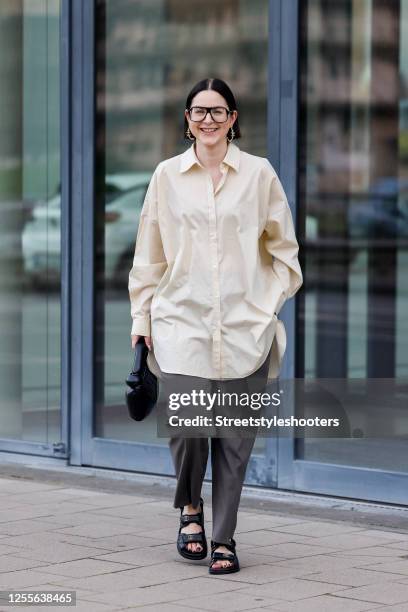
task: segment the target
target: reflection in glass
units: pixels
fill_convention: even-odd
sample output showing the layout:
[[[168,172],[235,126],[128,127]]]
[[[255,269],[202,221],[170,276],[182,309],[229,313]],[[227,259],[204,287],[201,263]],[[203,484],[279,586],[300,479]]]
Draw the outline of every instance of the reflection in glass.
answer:
[[[408,323],[405,315],[408,305],[408,120],[407,116],[408,54],[407,40],[408,0],[385,3],[375,0],[346,0],[331,3],[323,0],[308,0],[301,4],[300,177],[300,207],[304,234],[301,238],[305,276],[304,301],[300,310],[299,332],[303,349],[298,356],[298,375],[310,378],[390,378],[408,376]],[[307,459],[404,471],[408,469],[407,454],[395,440],[364,440],[364,432],[370,417],[368,412],[360,424],[351,424],[352,431],[363,439],[307,441],[298,445],[299,456]],[[398,432],[397,422],[391,425]]]
[[[59,26],[60,0],[49,0],[45,3],[37,0],[5,0],[0,3],[0,62],[2,109],[0,116],[0,438],[34,441],[48,444],[60,441],[60,155],[59,132]]]

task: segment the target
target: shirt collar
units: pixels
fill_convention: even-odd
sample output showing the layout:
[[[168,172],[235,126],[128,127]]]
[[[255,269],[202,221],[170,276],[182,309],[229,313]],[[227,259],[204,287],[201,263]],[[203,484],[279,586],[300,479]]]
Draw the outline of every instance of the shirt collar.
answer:
[[[181,155],[180,168],[180,172],[182,173],[188,170],[197,163],[201,167],[203,167],[196,155],[194,145],[196,144],[193,142],[191,146]],[[226,164],[230,166],[237,171],[239,170],[240,156],[240,148],[231,141],[228,145],[227,151],[222,163]]]

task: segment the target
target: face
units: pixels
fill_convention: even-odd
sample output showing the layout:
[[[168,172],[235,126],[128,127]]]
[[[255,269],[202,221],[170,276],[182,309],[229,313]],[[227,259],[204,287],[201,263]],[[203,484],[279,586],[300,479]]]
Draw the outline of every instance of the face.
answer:
[[[234,123],[238,115],[236,109],[228,118],[225,123],[219,123],[215,122],[209,112],[203,120],[199,122],[191,121],[187,111],[184,112],[189,125],[190,131],[197,141],[207,146],[213,146],[226,139],[229,130]],[[197,106],[209,107],[222,106],[228,109],[228,105],[224,97],[214,90],[206,90],[198,93],[193,99],[190,107]]]

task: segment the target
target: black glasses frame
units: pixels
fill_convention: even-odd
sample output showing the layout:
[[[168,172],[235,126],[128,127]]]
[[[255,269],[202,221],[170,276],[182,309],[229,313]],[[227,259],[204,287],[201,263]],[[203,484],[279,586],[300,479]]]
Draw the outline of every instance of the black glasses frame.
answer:
[[[191,107],[190,109],[186,109],[189,115],[191,121],[199,123],[200,122],[204,121],[206,118],[208,113],[210,113],[210,115],[214,122],[219,123],[225,123],[228,119],[228,117],[235,111],[232,111],[227,108],[220,105],[215,106],[211,107],[197,106]],[[227,111],[227,118],[223,121],[217,121],[212,114],[212,110],[216,109],[217,108],[221,108]],[[198,120],[193,120],[191,117],[191,111],[195,108],[205,109],[206,113],[205,115],[202,119]]]

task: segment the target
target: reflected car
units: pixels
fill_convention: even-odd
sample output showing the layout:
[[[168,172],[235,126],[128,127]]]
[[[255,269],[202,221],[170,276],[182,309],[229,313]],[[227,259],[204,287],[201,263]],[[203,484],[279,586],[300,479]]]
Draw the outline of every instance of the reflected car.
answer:
[[[140,214],[151,175],[147,173],[107,175],[105,189],[105,226],[104,257],[102,274],[107,284],[116,287],[127,288],[128,275],[132,264]],[[59,192],[48,201],[38,202],[34,207],[22,233],[22,245],[25,279],[29,285],[38,288],[58,287],[60,283],[61,263],[61,197]]]
[[[365,200],[351,202],[348,215],[350,237],[367,238],[395,238],[408,237],[408,180],[400,180],[395,177],[383,177],[373,184]]]

